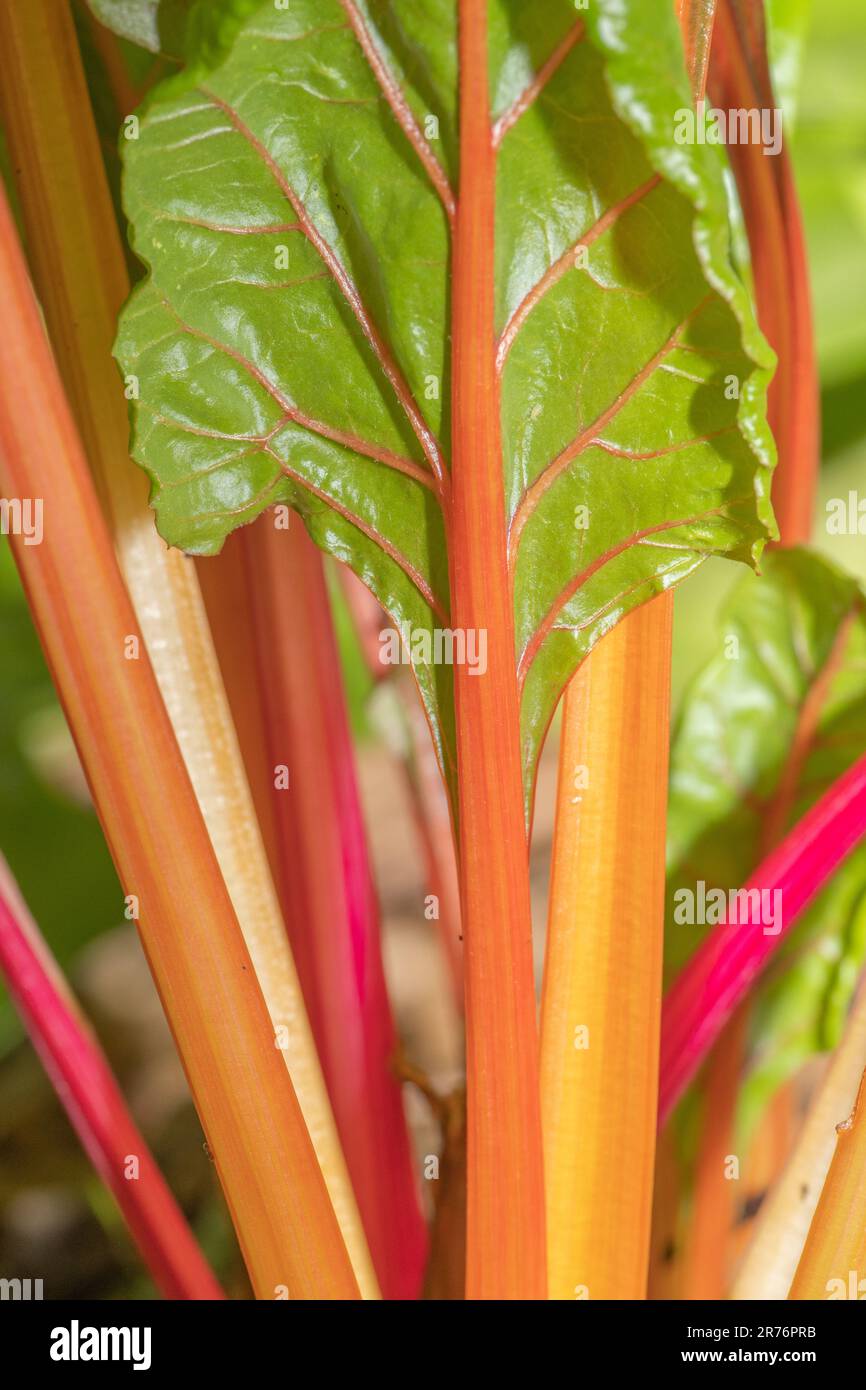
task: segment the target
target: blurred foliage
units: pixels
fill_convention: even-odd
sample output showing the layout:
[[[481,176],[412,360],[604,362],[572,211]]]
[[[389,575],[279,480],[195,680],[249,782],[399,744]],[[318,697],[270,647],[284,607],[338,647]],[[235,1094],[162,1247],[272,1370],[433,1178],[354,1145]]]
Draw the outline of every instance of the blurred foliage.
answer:
[[[863,8],[861,0],[822,0],[815,5],[806,45],[793,150],[796,174],[806,221],[822,385],[825,392],[844,383],[866,378],[866,129],[866,85],[863,74]],[[861,393],[857,434],[863,433],[865,394]],[[830,399],[827,424],[835,428],[837,402]]]
[[[770,57],[777,99],[783,108],[786,134],[789,139],[794,127],[799,103],[803,62],[811,18],[812,0],[766,0]]]
[[[0,667],[0,850],[7,860],[36,919],[62,966],[67,965],[85,942],[123,919],[123,897],[96,817],[86,800],[74,749],[66,729],[28,612],[6,539],[0,540],[0,629],[3,657]],[[21,1032],[4,992],[0,998],[0,1054]]]
[[[746,573],[722,610],[715,654],[692,683],[683,701],[672,746],[668,839],[669,874],[665,962],[667,979],[673,978],[712,926],[677,924],[674,894],[682,888],[694,892],[698,882],[725,890],[740,887],[782,836],[866,749],[866,597],[858,583],[822,557],[804,549],[769,551],[761,578]],[[743,1138],[778,1086],[815,1052],[830,1050],[838,1042],[866,952],[863,904],[866,899],[866,845],[859,845],[786,938],[753,993],[752,1035],[745,1082],[739,1094]]]

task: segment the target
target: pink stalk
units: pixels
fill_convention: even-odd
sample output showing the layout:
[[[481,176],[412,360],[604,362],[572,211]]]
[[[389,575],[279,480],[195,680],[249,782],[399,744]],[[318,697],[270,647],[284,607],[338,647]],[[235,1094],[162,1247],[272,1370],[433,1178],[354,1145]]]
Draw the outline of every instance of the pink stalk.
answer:
[[[224,1297],[170,1191],[131,1116],[106,1059],[80,1013],[4,862],[0,857],[0,970],[46,1071],[92,1164],[114,1197],[156,1285],[168,1300],[216,1300]]]
[[[453,831],[447,795],[440,773],[428,726],[416,691],[412,682],[400,680],[398,685],[404,708],[412,748],[402,763],[413,817],[424,858],[427,890],[438,900],[437,929],[452,984],[454,1001],[460,1016],[464,1007],[464,977],[459,887]]]
[[[412,813],[424,859],[428,892],[437,898],[439,906],[437,921],[440,940],[451,979],[456,1007],[462,1016],[464,1004],[464,976],[458,876],[454,838],[447,795],[441,777],[427,722],[413,680],[393,675],[394,668],[381,662],[380,634],[390,621],[373,594],[347,566],[339,565],[338,577],[368,672],[376,684],[392,677],[403,707],[409,747],[401,761]]]
[[[866,754],[836,782],[749,878],[744,891],[781,892],[781,930],[768,935],[761,920],[735,924],[721,921],[693,955],[668,992],[663,1006],[659,1121],[662,1125],[753,981],[797,919],[866,832]]]
[[[336,571],[341,590],[350,614],[360,650],[369,675],[376,684],[384,681],[391,675],[393,668],[382,662],[382,648],[380,637],[382,630],[390,625],[390,621],[374,595],[346,564],[337,564]]]
[[[229,539],[220,557],[199,564],[211,624],[265,840],[335,1118],[383,1297],[389,1300],[418,1297],[426,1254],[426,1230],[419,1204],[413,1157],[395,1065],[398,1049],[381,957],[379,909],[369,860],[350,729],[321,555],[294,517],[289,530],[277,530],[270,513]],[[278,786],[280,768],[288,769],[288,785]]]

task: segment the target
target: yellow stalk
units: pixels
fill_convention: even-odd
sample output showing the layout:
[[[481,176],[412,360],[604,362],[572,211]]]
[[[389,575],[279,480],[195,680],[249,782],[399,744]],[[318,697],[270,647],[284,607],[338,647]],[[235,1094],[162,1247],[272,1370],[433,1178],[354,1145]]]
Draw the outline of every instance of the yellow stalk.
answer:
[[[864,1072],[851,1116],[837,1125],[836,1146],[788,1297],[795,1300],[825,1300],[831,1297],[860,1299],[866,1289],[866,1076]]]
[[[646,1298],[652,1220],[664,918],[665,841],[669,752],[670,676],[673,595],[666,593],[628,615],[595,648],[568,687],[564,701],[542,1008],[541,1079],[550,1298],[572,1298],[585,1289],[591,1298]],[[695,99],[703,97],[715,0],[675,0]],[[591,780],[583,793],[574,785],[585,768]],[[587,1048],[577,1048],[579,1028],[586,1028]]]
[[[564,705],[541,1025],[541,1084],[547,1208],[549,1290],[551,1298],[634,1299],[646,1297],[656,1128],[664,895],[664,843],[667,788],[672,600],[666,593],[633,612],[603,638],[567,688]]]
[[[193,564],[178,551],[169,551],[158,536],[148,507],[146,476],[128,459],[128,421],[122,385],[111,355],[117,314],[129,292],[128,276],[67,0],[28,0],[27,4],[0,5],[0,55],[3,119],[23,212],[30,263],[63,380],[113,532],[116,549],[156,677],[262,990],[364,1297],[378,1297],[377,1284],[318,1061],[291,952],[271,878]]]

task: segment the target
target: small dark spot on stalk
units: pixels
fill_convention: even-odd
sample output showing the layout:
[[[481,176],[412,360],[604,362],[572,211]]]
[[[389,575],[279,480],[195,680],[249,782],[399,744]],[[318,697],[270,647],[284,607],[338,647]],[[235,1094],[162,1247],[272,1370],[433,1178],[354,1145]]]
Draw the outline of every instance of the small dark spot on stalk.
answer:
[[[743,1224],[751,1220],[756,1216],[762,1205],[766,1195],[766,1191],[747,1196],[742,1205],[740,1216],[740,1224]]]

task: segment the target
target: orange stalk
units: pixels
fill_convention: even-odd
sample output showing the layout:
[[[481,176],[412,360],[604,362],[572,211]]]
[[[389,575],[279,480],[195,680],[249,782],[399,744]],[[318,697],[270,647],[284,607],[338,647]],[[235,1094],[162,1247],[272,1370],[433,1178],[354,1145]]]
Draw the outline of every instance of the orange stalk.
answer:
[[[222,1300],[222,1293],[126,1105],[112,1071],[27,908],[2,856],[0,856],[0,969],[15,1004],[62,1105],[97,1173],[113,1195],[155,1283],[167,1299]]]
[[[474,679],[466,666],[454,667],[459,784],[459,851],[466,976],[468,1151],[467,1299],[531,1299],[545,1296],[544,1202],[527,842],[524,818],[513,609],[508,573],[494,311],[494,241],[496,166],[488,87],[487,5],[477,0],[459,0],[460,108],[460,188],[454,235],[452,346],[453,481],[450,502],[450,573],[454,628],[488,633],[488,669],[483,678]]]
[[[26,6],[0,6],[0,104],[26,228],[30,263],[61,374],[112,529],[117,553],[154,670],[271,1016],[284,1044],[283,1050],[364,1294],[376,1297],[376,1283],[325,1089],[259,830],[192,562],[177,551],[169,551],[157,534],[147,502],[148,480],[128,457],[128,420],[122,385],[111,354],[117,315],[129,292],[128,275],[67,0],[34,0]]]
[[[861,1299],[866,1293],[866,1074],[864,1074],[853,1110],[849,1118],[838,1124],[835,1150],[791,1287],[789,1298],[799,1300],[816,1300],[831,1297]]]
[[[5,196],[0,203],[0,297],[5,325],[0,341],[0,491],[7,497],[43,500],[45,536],[39,546],[13,535],[13,552],[125,892],[134,898],[142,941],[181,1055],[256,1292],[261,1297],[330,1298],[357,1297],[357,1285],[287,1069],[275,1045],[272,1025],[124,588],[41,320]]]
[[[565,692],[542,1011],[541,1085],[546,1164],[550,1297],[571,1300],[582,1287],[593,1300],[645,1298],[652,1208],[659,1046],[672,609],[670,596],[664,594],[635,611],[603,638]]]

